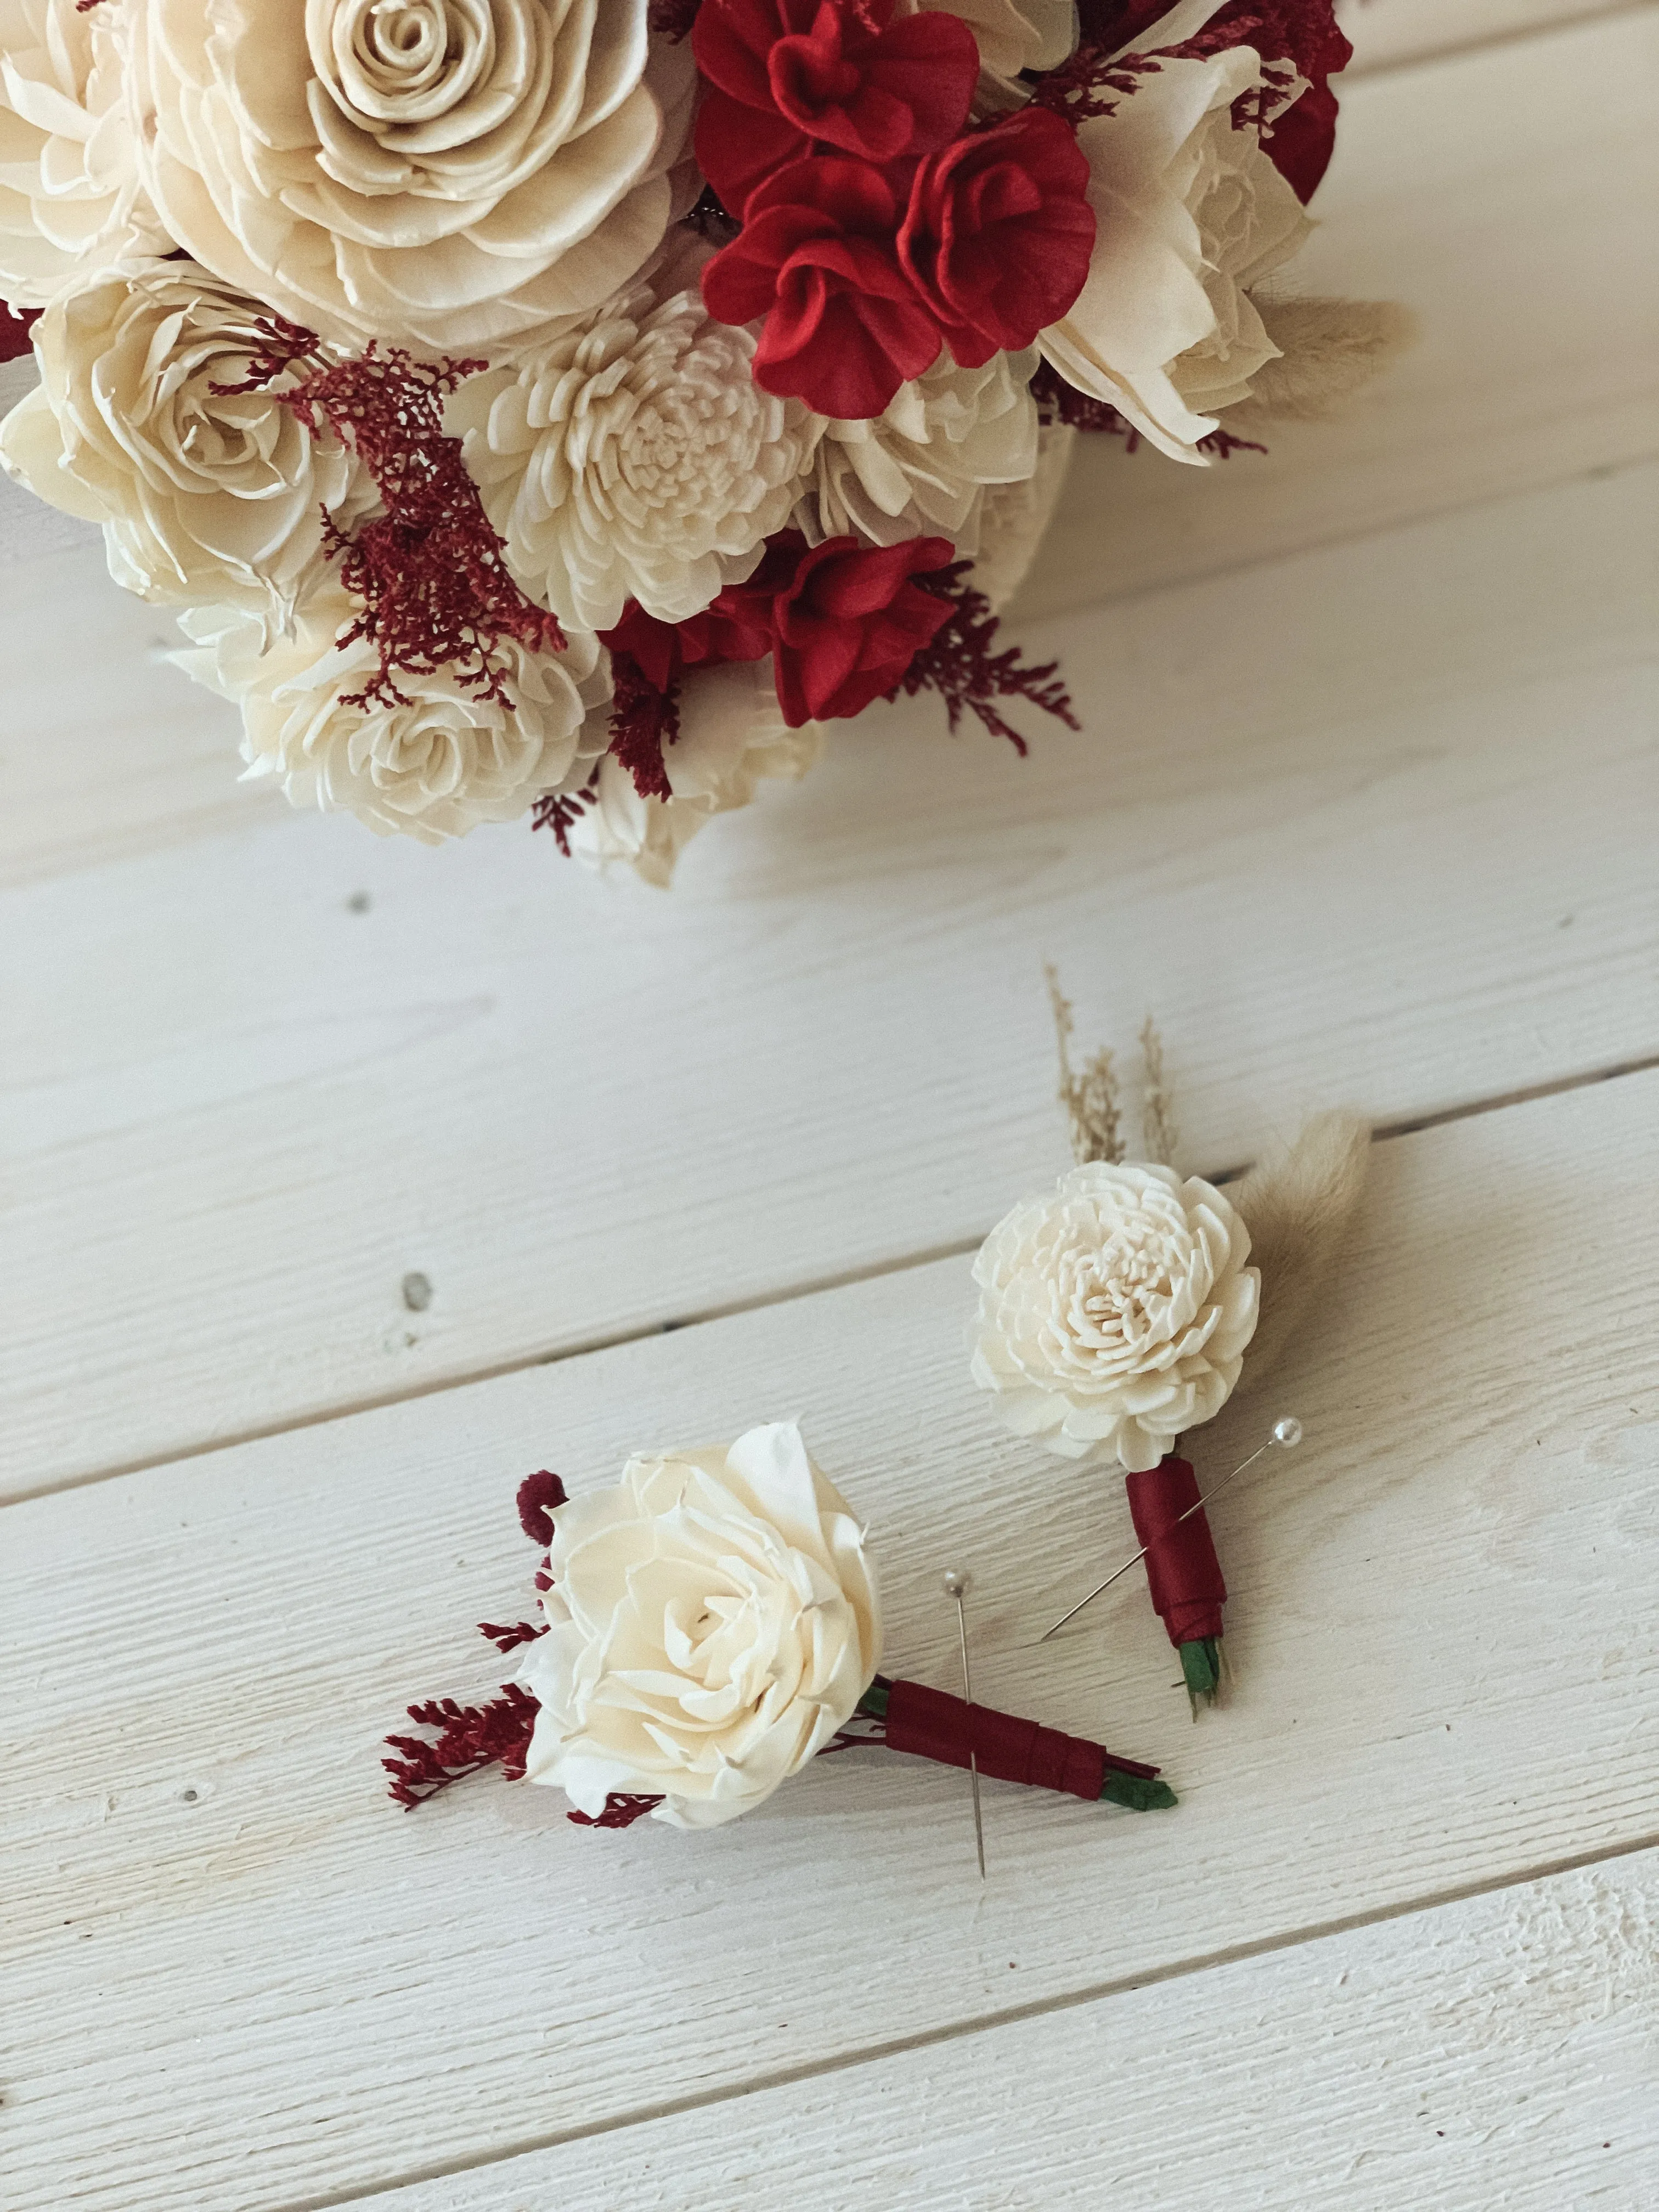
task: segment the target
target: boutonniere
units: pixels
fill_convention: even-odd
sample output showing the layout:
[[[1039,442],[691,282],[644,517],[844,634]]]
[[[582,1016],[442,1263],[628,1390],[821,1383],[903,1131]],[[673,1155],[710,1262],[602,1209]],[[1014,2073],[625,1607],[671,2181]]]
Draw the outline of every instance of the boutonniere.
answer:
[[[1049,1192],[1018,1202],[987,1237],[974,1265],[979,1297],[971,1372],[1006,1427],[1073,1461],[1121,1469],[1153,1602],[1177,1651],[1193,1706],[1213,1701],[1221,1680],[1224,1583],[1194,1462],[1180,1449],[1184,1437],[1217,1416],[1245,1374],[1257,1384],[1313,1322],[1363,1186],[1370,1144],[1369,1126],[1355,1115],[1331,1111],[1311,1119],[1291,1149],[1224,1189],[1172,1165],[1177,1139],[1159,1036],[1150,1020],[1141,1034],[1143,1160],[1127,1158],[1119,1085],[1109,1052],[1098,1051],[1079,1073],[1071,1065],[1072,1009],[1048,972],[1061,1061],[1059,1097],[1066,1109],[1076,1164]],[[1275,1422],[1268,1443],[1298,1443],[1301,1425],[1288,1415]]]
[[[641,1455],[629,1460],[616,1486],[571,1498],[553,1474],[533,1474],[520,1489],[520,1521],[544,1553],[537,1579],[539,1619],[480,1627],[501,1652],[523,1652],[515,1677],[479,1706],[446,1698],[410,1705],[409,1717],[427,1734],[390,1737],[391,1796],[410,1808],[464,1776],[497,1764],[508,1778],[562,1790],[578,1825],[621,1828],[646,1815],[680,1828],[714,1828],[752,1810],[815,1758],[857,1742],[1143,1812],[1176,1802],[1156,1767],[919,1683],[883,1675],[881,1606],[864,1526],[809,1454],[794,1423],[756,1426],[728,1445]]]

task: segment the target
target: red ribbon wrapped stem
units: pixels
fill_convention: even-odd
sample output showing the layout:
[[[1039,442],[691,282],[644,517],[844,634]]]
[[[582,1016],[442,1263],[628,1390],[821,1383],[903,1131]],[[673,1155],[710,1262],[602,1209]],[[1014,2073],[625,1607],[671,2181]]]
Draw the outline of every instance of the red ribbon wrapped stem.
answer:
[[[1199,1510],[1183,1522],[1180,1517],[1198,1503],[1200,1492],[1192,1464],[1182,1459],[1168,1455],[1154,1469],[1127,1474],[1126,1484],[1135,1533],[1146,1549],[1146,1565],[1152,1599],[1174,1646],[1220,1637],[1226,1589],[1206,1513]]]
[[[981,1775],[1072,1794],[1092,1802],[1099,1801],[1107,1769],[1142,1779],[1155,1779],[1158,1768],[1115,1757],[1099,1745],[981,1706],[909,1680],[895,1680],[889,1689],[885,1718],[887,1747],[966,1769],[971,1750]]]

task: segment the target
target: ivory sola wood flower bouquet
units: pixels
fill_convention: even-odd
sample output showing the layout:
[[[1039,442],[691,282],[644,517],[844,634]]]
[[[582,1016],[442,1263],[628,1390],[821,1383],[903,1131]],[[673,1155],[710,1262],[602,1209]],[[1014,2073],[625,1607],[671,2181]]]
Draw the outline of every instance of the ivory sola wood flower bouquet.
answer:
[[[1304,208],[1331,157],[1346,40],[1318,0],[0,0],[0,353],[34,352],[40,380],[0,424],[5,467],[46,501],[102,526],[116,581],[182,614],[184,669],[239,703],[247,769],[291,797],[430,842],[520,815],[591,859],[623,858],[659,881],[702,823],[812,762],[822,723],[923,690],[1023,748],[1011,704],[1072,714],[1059,675],[994,643],[997,612],[1029,562],[1078,432],[1111,432],[1201,467],[1272,413],[1316,411],[1370,373],[1396,334],[1392,310],[1272,291],[1310,227]]]

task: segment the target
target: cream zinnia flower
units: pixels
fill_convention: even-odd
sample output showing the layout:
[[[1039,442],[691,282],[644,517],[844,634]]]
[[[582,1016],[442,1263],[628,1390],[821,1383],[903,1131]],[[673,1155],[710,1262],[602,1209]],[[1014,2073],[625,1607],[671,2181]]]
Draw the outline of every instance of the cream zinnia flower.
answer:
[[[663,749],[664,765],[673,796],[666,799],[641,796],[629,771],[609,753],[599,763],[594,799],[568,830],[571,852],[592,866],[623,862],[653,886],[666,887],[683,848],[714,816],[750,804],[763,779],[798,780],[813,765],[820,749],[822,732],[815,722],[791,729],[783,721],[769,659],[751,664],[721,664],[688,671],[681,684],[678,738]]]
[[[524,1778],[562,1789],[580,1811],[596,1818],[611,1792],[663,1796],[653,1818],[683,1828],[714,1828],[755,1808],[823,1748],[850,1717],[879,1662],[879,1604],[862,1529],[838,1492],[812,1462],[793,1423],[753,1428],[732,1444],[633,1457],[616,1486],[574,1498],[556,1509],[543,1607],[548,1631],[531,1646],[520,1678],[539,1703]]]
[[[189,674],[240,706],[248,779],[274,779],[294,805],[351,811],[379,834],[403,833],[430,845],[462,835],[478,824],[521,816],[544,793],[577,789],[588,775],[605,723],[593,710],[609,696],[609,660],[591,633],[574,633],[563,653],[533,653],[505,639],[496,649],[507,669],[505,703],[477,695],[444,668],[428,676],[397,672],[405,703],[358,705],[348,702],[373,679],[378,656],[364,640],[342,649],[336,642],[359,610],[331,581],[306,601],[294,636],[277,640],[264,653],[258,621],[221,606],[192,610],[179,623],[196,645],[173,656]]]
[[[359,484],[354,459],[331,435],[315,438],[268,391],[216,392],[246,380],[262,307],[189,263],[153,261],[115,272],[50,306],[34,333],[43,379],[0,425],[0,463],[48,502],[103,526],[111,570],[118,582],[153,602],[235,604],[283,625],[320,556],[323,512],[374,495]]]
[[[43,307],[72,281],[83,281],[124,257],[167,252],[171,243],[139,183],[135,145],[124,100],[123,56],[130,13],[114,0],[82,14],[73,0],[0,0],[0,297],[18,307]]]
[[[1036,352],[995,356],[981,368],[959,368],[946,350],[921,377],[903,386],[883,414],[869,421],[828,422],[797,518],[813,543],[850,533],[884,547],[927,533],[947,537],[964,556],[978,550],[984,487],[1021,483],[1031,477],[1037,461],[1038,418],[1028,386],[1037,363]]]
[[[1202,464],[1194,448],[1217,427],[1217,410],[1248,398],[1253,375],[1278,356],[1249,290],[1296,252],[1312,228],[1295,194],[1263,150],[1255,128],[1233,128],[1232,103],[1262,83],[1261,58],[1243,46],[1203,61],[1164,59],[1110,114],[1082,124],[1077,143],[1091,162],[1090,204],[1097,222],[1089,278],[1067,317],[1041,334],[1040,350],[1075,388],[1112,405],[1167,454]]]
[[[988,1237],[974,1265],[981,1297],[972,1368],[975,1382],[995,1395],[1004,1425],[1072,1459],[1117,1461],[1129,1471],[1153,1468],[1182,1432],[1215,1416],[1236,1384],[1257,1318],[1260,1273],[1248,1261],[1249,1235],[1229,1201],[1208,1183],[1160,1165],[1083,1164],[1060,1179],[1054,1195],[1018,1204]]]
[[[787,520],[817,428],[799,403],[765,393],[752,380],[753,335],[709,319],[695,291],[679,291],[659,305],[643,284],[611,301],[583,327],[532,351],[518,366],[470,378],[449,401],[445,427],[464,438],[465,458],[521,585],[562,619],[602,629],[616,624],[630,597],[659,618],[674,623],[702,611],[726,583],[746,578],[762,556],[763,539]]]
[[[172,233],[199,261],[324,336],[356,345],[374,338],[446,353],[495,344],[591,308],[627,281],[659,245],[672,208],[668,174],[688,126],[696,79],[688,45],[647,40],[647,0],[145,0],[129,75],[145,185]]]

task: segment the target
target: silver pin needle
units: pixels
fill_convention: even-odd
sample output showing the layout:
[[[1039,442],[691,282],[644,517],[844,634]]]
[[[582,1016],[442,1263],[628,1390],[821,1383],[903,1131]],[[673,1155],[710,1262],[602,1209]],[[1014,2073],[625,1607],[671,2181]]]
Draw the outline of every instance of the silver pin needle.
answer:
[[[1302,1442],[1303,1424],[1295,1416],[1285,1416],[1277,1420],[1266,1442],[1177,1517],[1171,1528],[1182,1525],[1274,1446],[1290,1449]],[[1147,1555],[1148,1544],[1122,1565],[1046,1630],[1037,1641],[1045,1642]]]
[[[968,1575],[951,1569],[942,1577],[945,1594],[954,1600],[957,1611],[964,1703],[971,1708],[973,1701],[966,1631],[964,1598],[969,1582]],[[980,1780],[976,1756],[970,1744],[969,1763],[978,1868],[981,1881],[986,1879],[986,1869]]]

